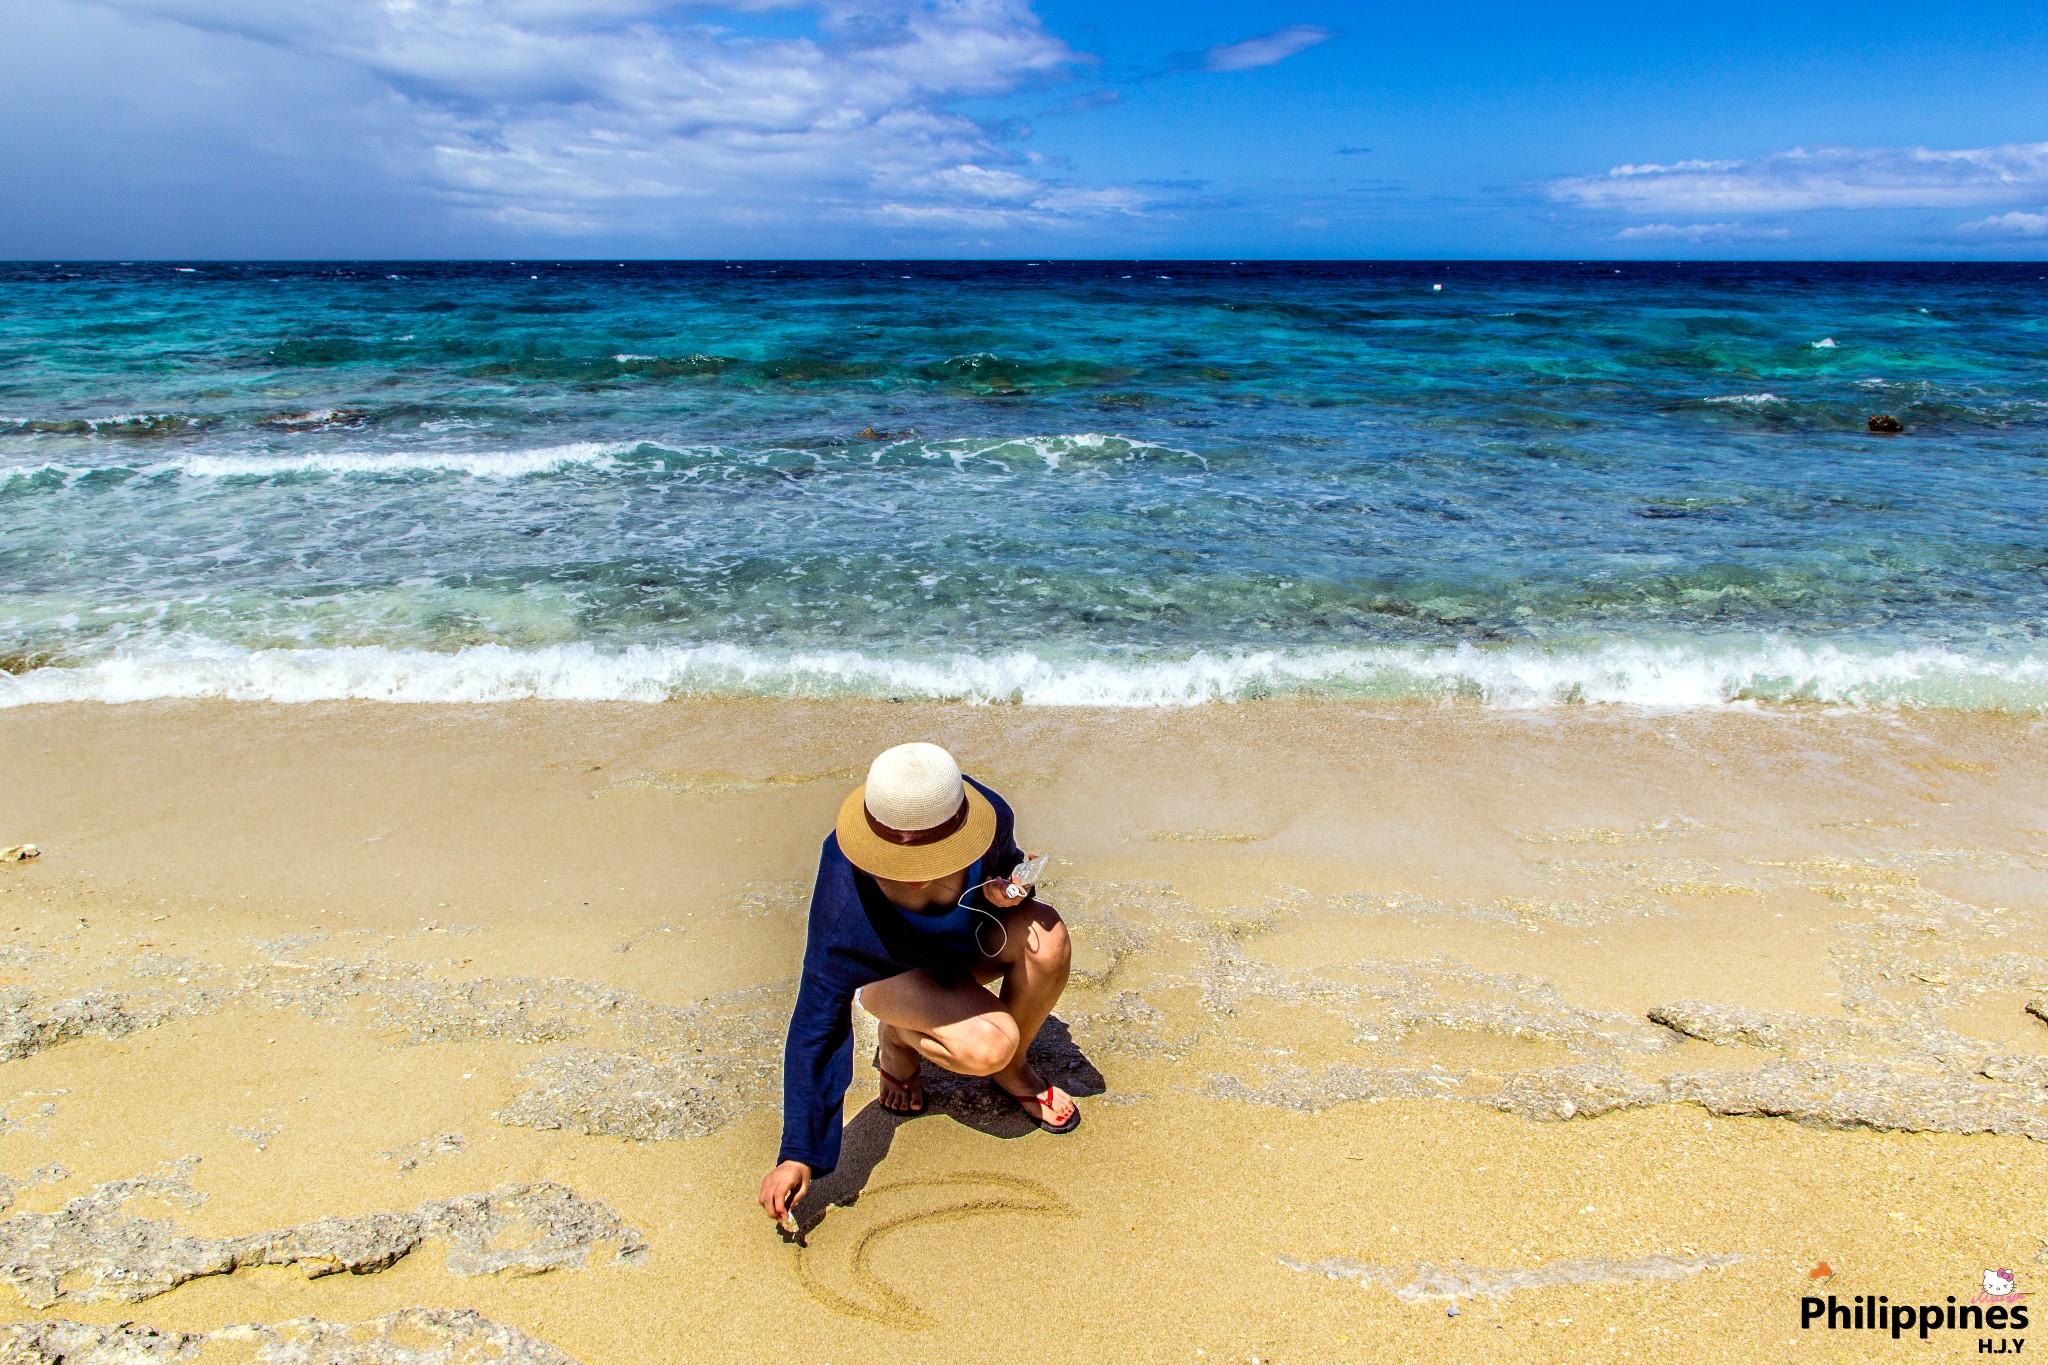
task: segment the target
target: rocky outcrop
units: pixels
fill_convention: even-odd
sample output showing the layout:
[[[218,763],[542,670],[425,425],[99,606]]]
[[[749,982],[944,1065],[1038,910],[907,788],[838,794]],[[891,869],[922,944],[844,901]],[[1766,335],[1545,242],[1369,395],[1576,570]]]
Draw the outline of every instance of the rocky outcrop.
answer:
[[[1343,1064],[1321,1069],[1269,1067],[1257,1083],[1231,1074],[1211,1075],[1204,1084],[1203,1093],[1216,1098],[1281,1107],[1302,1112],[1316,1112],[1339,1104],[1366,1101],[1457,1098],[1454,1088],[1464,1080],[1463,1073],[1447,1073],[1418,1068],[1374,1068]]]
[[[1533,1267],[1498,1269],[1462,1263],[1441,1264],[1423,1263],[1405,1271],[1344,1257],[1328,1257],[1312,1262],[1284,1255],[1278,1258],[1282,1266],[1335,1279],[1351,1279],[1363,1285],[1384,1285],[1403,1303],[1483,1297],[1497,1299],[1518,1291],[1562,1285],[1612,1285],[1669,1282],[1743,1261],[1743,1255],[1652,1255],[1625,1260],[1602,1257],[1552,1261]]]
[[[129,1013],[122,998],[110,992],[97,992],[84,996],[37,1004],[26,992],[17,989],[0,993],[0,1061],[20,1060],[71,1039],[89,1037],[116,1038],[144,1026]]]
[[[425,1203],[412,1211],[322,1217],[293,1227],[234,1237],[210,1237],[185,1233],[172,1218],[133,1216],[125,1208],[132,1201],[149,1197],[189,1209],[205,1199],[189,1185],[196,1161],[188,1158],[159,1174],[103,1184],[52,1213],[18,1215],[0,1222],[0,1277],[38,1310],[64,1301],[143,1301],[191,1280],[257,1266],[296,1266],[310,1279],[338,1273],[369,1274],[386,1269],[432,1238],[446,1240],[448,1270],[456,1275],[535,1274],[585,1264],[594,1248],[610,1246],[614,1260],[632,1261],[645,1252],[640,1236],[607,1207],[553,1182],[502,1186],[490,1192]]]
[[[300,1318],[273,1325],[236,1325],[201,1333],[164,1330],[133,1323],[91,1324],[64,1320],[0,1325],[0,1359],[15,1365],[235,1365],[253,1358],[282,1365],[450,1365],[577,1365],[570,1356],[512,1327],[467,1310],[410,1307],[358,1324],[339,1324]]]
[[[21,1191],[45,1184],[57,1183],[69,1178],[70,1172],[60,1164],[50,1163],[30,1170],[26,1176],[18,1177],[0,1175],[0,1211],[4,1211],[14,1205]]]
[[[1646,1014],[1650,1020],[1682,1035],[1718,1045],[1743,1044],[1768,1048],[1782,1047],[1787,1041],[1787,1029],[1779,1019],[1760,1011],[1693,1000],[1682,1000],[1651,1008]]]
[[[698,1056],[568,1048],[541,1059],[523,1073],[529,1087],[496,1116],[505,1123],[545,1130],[563,1130],[643,1141],[678,1140],[704,1136],[726,1125],[759,1090],[759,1077],[749,1075],[746,1087],[733,1086],[717,1066]]]
[[[1594,1117],[1615,1111],[1668,1102],[1671,1097],[1667,1086],[1660,1082],[1640,1080],[1606,1064],[1597,1062],[1509,1076],[1491,1102],[1497,1109],[1531,1119],[1555,1121]]]
[[[2048,1142],[2048,1114],[2011,1096],[1999,1088],[1948,1075],[1925,1075],[1877,1065],[1841,1065],[1786,1061],[1747,1071],[1698,1073],[1671,1077],[1668,1082],[1672,1099],[1695,1101],[1718,1115],[1783,1117],[1816,1127],[1885,1129],[1918,1132],[2017,1135]]]

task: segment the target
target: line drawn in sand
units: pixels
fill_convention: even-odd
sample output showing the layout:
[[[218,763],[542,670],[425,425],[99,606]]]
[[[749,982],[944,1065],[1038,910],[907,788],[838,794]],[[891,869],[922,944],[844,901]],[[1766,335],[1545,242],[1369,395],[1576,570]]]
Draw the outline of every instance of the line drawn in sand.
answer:
[[[857,1197],[861,1203],[919,1191],[954,1191],[963,1197],[885,1217],[863,1229],[845,1247],[814,1247],[806,1237],[797,1239],[796,1274],[803,1289],[821,1305],[841,1315],[907,1331],[925,1330],[937,1324],[935,1319],[874,1273],[872,1263],[877,1247],[885,1239],[911,1229],[986,1215],[1011,1213],[1060,1218],[1074,1216],[1074,1210],[1055,1192],[1031,1179],[1002,1173],[960,1171],[938,1176],[893,1182],[868,1188]],[[844,1276],[855,1293],[843,1293],[820,1278],[821,1257],[837,1262],[844,1256]]]

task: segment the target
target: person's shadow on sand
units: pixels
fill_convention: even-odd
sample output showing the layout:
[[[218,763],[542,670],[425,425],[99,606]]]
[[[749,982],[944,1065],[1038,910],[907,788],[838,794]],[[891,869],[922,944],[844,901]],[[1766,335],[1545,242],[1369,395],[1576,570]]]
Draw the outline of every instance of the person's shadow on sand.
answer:
[[[1033,1132],[1037,1125],[1014,1104],[998,1096],[985,1078],[960,1076],[930,1065],[924,1066],[925,1110],[915,1114],[892,1113],[872,1099],[844,1126],[840,1165],[815,1181],[795,1211],[798,1224],[807,1231],[823,1219],[829,1207],[854,1204],[889,1151],[898,1126],[940,1113],[980,1132],[1008,1140]],[[1078,1099],[1106,1093],[1105,1077],[1075,1042],[1067,1025],[1056,1016],[1048,1017],[1031,1046],[1029,1058],[1040,1075]]]

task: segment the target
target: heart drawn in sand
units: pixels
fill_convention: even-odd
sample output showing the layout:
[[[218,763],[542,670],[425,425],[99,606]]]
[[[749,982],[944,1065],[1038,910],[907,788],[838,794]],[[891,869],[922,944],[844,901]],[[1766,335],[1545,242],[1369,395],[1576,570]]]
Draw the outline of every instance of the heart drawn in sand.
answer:
[[[859,1195],[859,1207],[901,1208],[841,1237],[831,1236],[824,1223],[814,1225],[810,1235],[796,1244],[796,1270],[799,1283],[812,1298],[837,1314],[904,1330],[922,1330],[936,1325],[931,1316],[872,1272],[872,1260],[878,1244],[884,1239],[923,1226],[989,1214],[1015,1213],[1047,1217],[1071,1217],[1074,1211],[1055,1192],[1032,1180],[1003,1173],[960,1171],[938,1176],[900,1181],[868,1188]]]

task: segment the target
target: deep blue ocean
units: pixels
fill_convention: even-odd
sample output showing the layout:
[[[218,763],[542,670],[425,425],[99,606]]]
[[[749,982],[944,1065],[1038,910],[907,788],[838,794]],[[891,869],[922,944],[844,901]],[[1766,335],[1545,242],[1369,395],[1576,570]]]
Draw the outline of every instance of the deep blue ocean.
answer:
[[[0,703],[172,696],[482,700],[529,696],[654,699],[691,693],[928,696],[1042,703],[1162,703],[1284,695],[1459,698],[1496,704],[1806,702],[2048,711],[2048,266],[1531,263],[126,263],[0,266]],[[1896,415],[1904,435],[1869,434],[1876,413]]]

